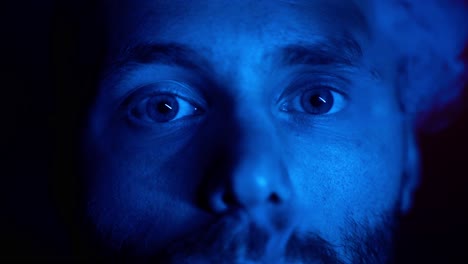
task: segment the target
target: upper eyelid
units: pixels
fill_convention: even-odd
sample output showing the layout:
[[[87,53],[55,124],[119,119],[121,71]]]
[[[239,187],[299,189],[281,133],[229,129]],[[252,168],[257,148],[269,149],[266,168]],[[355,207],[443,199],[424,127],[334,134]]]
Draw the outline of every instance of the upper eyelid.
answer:
[[[349,88],[351,81],[343,77],[332,74],[322,74],[302,74],[297,77],[287,85],[287,86],[281,93],[276,100],[276,104],[278,104],[282,101],[291,96],[304,91],[316,88],[320,88],[327,87],[349,99],[348,92],[349,94]]]
[[[149,64],[142,64],[133,62],[125,67],[119,67],[109,68],[101,73],[99,88],[101,96],[105,96],[112,99],[116,104],[120,104],[123,98],[125,98],[134,91],[142,88],[163,82],[172,82],[189,88],[193,93],[187,93],[204,103],[209,103],[209,95],[205,88],[207,81],[210,86],[212,81],[203,74],[185,69],[169,65]]]
[[[340,91],[344,92],[351,83],[349,79],[341,75],[332,73],[315,72],[313,73],[307,73],[299,75],[292,83],[298,85],[305,85],[308,83],[313,83],[325,85],[332,87]]]
[[[140,86],[133,89],[123,96],[122,101],[119,103],[120,107],[127,107],[132,104],[135,100],[142,99],[151,95],[168,94],[174,95],[198,107],[205,108],[207,104],[205,99],[195,91],[195,89],[188,85],[184,83],[172,80],[163,80]],[[168,88],[164,83],[169,84],[173,87],[172,88]],[[158,85],[162,85],[159,88]]]

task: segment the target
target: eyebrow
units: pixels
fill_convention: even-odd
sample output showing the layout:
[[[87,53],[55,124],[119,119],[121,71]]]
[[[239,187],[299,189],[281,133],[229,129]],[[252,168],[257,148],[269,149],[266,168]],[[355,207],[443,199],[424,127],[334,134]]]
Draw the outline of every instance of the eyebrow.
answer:
[[[360,45],[354,39],[346,37],[347,38],[332,39],[328,38],[315,43],[293,44],[282,47],[272,55],[279,58],[280,63],[285,66],[304,65],[319,66],[356,67],[362,56],[362,51]],[[130,67],[134,64],[160,64],[180,67],[193,70],[199,70],[209,68],[209,60],[205,58],[197,51],[184,44],[172,43],[146,43],[128,47],[121,53],[117,60],[112,63],[111,68],[120,69]]]
[[[356,67],[362,59],[363,54],[361,47],[357,41],[349,37],[344,38],[328,39],[314,43],[302,45],[289,45],[281,49],[280,56],[282,64],[289,66],[300,65],[310,65],[325,66],[330,65],[346,67]]]
[[[200,68],[201,65],[206,65],[207,61],[196,51],[186,45],[174,43],[146,43],[127,47],[120,55],[118,59],[114,61],[113,66],[118,68],[127,66],[135,63],[140,64],[161,64],[186,68]]]

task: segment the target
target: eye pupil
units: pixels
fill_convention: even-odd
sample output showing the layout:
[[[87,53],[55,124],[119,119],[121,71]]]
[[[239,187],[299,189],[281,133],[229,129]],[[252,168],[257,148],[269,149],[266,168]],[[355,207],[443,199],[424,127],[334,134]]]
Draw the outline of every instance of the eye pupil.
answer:
[[[166,114],[172,111],[173,107],[172,107],[167,103],[171,103],[169,102],[163,102],[165,101],[158,103],[156,107],[158,112],[162,114]]]
[[[301,100],[302,106],[307,113],[316,114],[323,114],[329,112],[333,105],[333,95],[331,91],[327,89],[321,89],[319,90],[310,90],[304,93]]]
[[[148,101],[147,106],[147,110],[148,116],[152,119],[157,122],[167,122],[175,118],[179,110],[179,105],[176,98],[171,95],[159,95],[153,97]]]
[[[317,107],[321,107],[322,105],[327,103],[326,99],[325,99],[319,95],[312,95],[310,98],[310,104],[311,102],[312,106]]]

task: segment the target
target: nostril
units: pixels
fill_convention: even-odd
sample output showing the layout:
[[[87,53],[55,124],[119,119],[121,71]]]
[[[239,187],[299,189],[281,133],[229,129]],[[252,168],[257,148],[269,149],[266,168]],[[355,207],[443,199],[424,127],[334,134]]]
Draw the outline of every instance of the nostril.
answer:
[[[234,196],[231,192],[224,192],[224,193],[221,198],[223,203],[228,207],[230,207],[238,203]]]
[[[270,202],[274,204],[278,204],[281,203],[281,199],[280,198],[276,193],[272,193],[268,198],[268,202]]]

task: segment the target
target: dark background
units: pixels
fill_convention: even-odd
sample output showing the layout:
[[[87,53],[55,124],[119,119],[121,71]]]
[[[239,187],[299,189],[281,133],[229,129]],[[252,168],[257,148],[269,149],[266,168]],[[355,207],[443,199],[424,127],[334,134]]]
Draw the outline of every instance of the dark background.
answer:
[[[93,91],[83,87],[91,87],[96,79],[95,72],[99,67],[105,34],[100,28],[91,26],[100,18],[95,16],[93,2],[68,7],[79,12],[68,12],[59,5],[52,5],[52,1],[38,1],[30,0],[2,6],[2,42],[1,117],[2,166],[1,170],[0,259],[49,259],[63,260],[78,256],[85,252],[77,223],[80,207],[75,198],[80,194],[80,183],[74,158],[79,130],[82,126],[82,117]],[[458,107],[451,109],[455,122],[447,128],[435,134],[419,133],[422,155],[423,184],[416,194],[414,210],[404,219],[397,247],[397,263],[457,263],[468,258],[468,202],[468,98],[466,90]],[[81,54],[85,49],[91,53]]]

